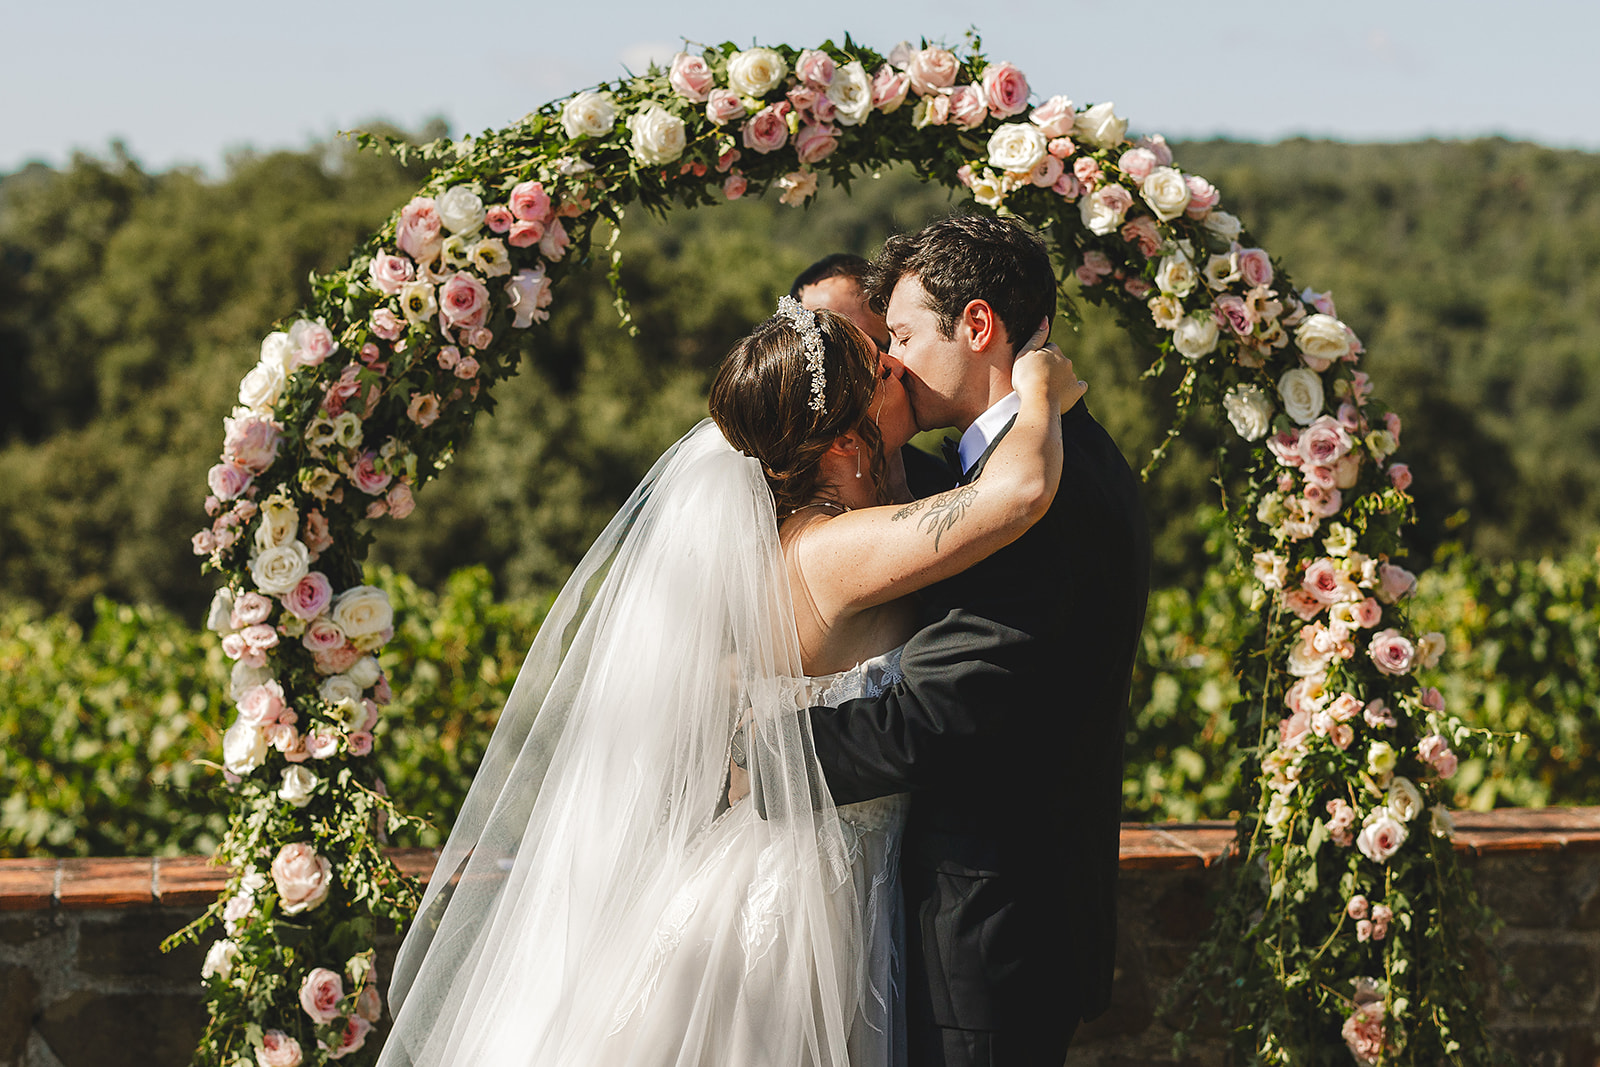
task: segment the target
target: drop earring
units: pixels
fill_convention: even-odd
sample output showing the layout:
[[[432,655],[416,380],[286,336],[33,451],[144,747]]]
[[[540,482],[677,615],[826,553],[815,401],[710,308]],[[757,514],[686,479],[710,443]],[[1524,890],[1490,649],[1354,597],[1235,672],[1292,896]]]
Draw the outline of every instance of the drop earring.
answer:
[[[854,476],[858,479],[862,477],[861,464],[861,453],[859,447],[857,450],[857,470]]]

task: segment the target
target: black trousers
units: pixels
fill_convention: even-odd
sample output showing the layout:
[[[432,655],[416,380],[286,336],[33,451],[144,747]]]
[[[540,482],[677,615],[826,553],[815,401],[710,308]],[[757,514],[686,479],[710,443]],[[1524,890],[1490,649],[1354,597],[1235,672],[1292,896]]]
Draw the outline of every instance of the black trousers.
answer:
[[[908,1036],[909,1067],[1061,1067],[1078,1022],[1058,1023],[1050,1037],[1060,1040],[1041,1040],[1037,1030],[1022,1042],[1003,1032],[939,1027],[925,1021],[910,1020]]]

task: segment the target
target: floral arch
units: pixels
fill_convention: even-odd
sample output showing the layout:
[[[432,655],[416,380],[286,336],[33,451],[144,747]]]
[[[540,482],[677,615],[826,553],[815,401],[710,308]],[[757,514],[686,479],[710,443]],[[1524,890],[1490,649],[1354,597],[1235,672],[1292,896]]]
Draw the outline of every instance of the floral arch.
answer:
[[[1180,170],[1160,136],[1131,140],[1110,102],[1080,110],[1061,95],[1033,104],[1027,79],[1014,65],[925,45],[881,55],[847,40],[813,49],[712,47],[545,107],[497,133],[413,150],[438,164],[426,187],[336,272],[314,278],[311,306],[263,340],[260,362],[244,377],[205,505],[214,522],[194,536],[194,549],[223,579],[209,619],[235,664],[231,691],[238,713],[223,742],[233,818],[220,855],[236,871],[226,893],[186,936],[225,924],[204,965],[212,1021],[195,1062],[280,1064],[373,1059],[382,1001],[372,959],[376,923],[408,920],[418,896],[380,850],[382,821],[398,819],[368,757],[390,688],[374,656],[392,634],[392,610],[381,592],[361,583],[367,521],[405,516],[500,381],[512,374],[571,265],[594,256],[595,222],[620,226],[626,205],[716,204],[770,188],[798,207],[819,189],[896,161],[1039,227],[1087,300],[1108,305],[1167,362],[1182,366],[1178,407],[1219,409],[1238,433],[1228,464],[1245,491],[1227,502],[1241,551],[1253,560],[1260,638],[1242,684],[1258,805],[1242,819],[1231,893],[1192,972],[1198,981],[1219,976],[1244,1062],[1477,1063],[1488,1056],[1466,956],[1482,913],[1455,859],[1442,785],[1472,734],[1423,680],[1443,652],[1440,635],[1413,633],[1404,605],[1416,579],[1398,563],[1411,505],[1399,417],[1374,400],[1359,342],[1326,293],[1298,292],[1207,180]]]

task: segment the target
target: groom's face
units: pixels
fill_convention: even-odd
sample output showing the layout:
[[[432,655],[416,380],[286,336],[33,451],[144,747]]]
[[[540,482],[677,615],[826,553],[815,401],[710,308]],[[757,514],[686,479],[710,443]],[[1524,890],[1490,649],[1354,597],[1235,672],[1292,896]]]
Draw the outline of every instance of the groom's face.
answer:
[[[885,318],[890,337],[890,353],[904,368],[902,380],[917,427],[926,430],[955,426],[963,429],[988,406],[988,369],[973,357],[970,333],[965,323],[958,320],[949,338],[941,333],[937,314],[928,306],[929,301],[917,276],[907,274],[899,279],[888,300]]]

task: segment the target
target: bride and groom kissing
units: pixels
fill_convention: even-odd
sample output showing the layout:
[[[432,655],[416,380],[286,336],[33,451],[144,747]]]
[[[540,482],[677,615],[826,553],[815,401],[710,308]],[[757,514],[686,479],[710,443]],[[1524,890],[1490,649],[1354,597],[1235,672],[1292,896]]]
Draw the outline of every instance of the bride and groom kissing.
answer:
[[[972,213],[891,238],[865,275],[824,267],[728,354],[711,388],[711,416],[665,453],[586,555],[540,628],[397,961],[390,993],[396,1021],[379,1064],[1060,1065],[1079,1021],[1105,1010],[1112,979],[1123,738],[1130,674],[1148,589],[1149,540],[1135,479],[1114,443],[1089,414],[1073,367],[1043,336],[1055,309],[1056,279],[1042,239],[1013,220]],[[918,429],[962,429],[948,465],[907,445]]]

